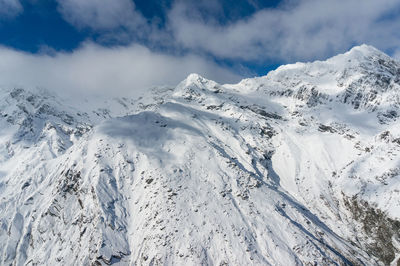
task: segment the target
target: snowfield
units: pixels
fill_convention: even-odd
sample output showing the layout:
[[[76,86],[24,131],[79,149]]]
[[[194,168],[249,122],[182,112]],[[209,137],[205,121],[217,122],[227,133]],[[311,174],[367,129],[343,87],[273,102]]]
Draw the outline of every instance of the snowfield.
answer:
[[[0,89],[0,265],[307,265],[397,265],[400,254],[400,63],[370,46],[363,45],[328,60],[282,66],[266,76],[244,80],[237,84],[221,85],[195,74],[190,75],[175,88],[154,88],[137,98],[91,99],[62,99],[45,90],[24,88]]]

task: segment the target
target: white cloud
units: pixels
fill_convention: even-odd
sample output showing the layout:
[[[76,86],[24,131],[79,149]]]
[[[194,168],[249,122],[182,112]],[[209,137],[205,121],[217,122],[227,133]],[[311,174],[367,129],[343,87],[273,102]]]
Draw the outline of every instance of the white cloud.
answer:
[[[19,0],[0,0],[0,18],[11,18],[16,16],[22,12],[23,10],[23,8]]]
[[[277,8],[260,10],[248,18],[245,18],[227,25],[217,25],[213,19],[208,22],[191,15],[193,8],[188,2],[180,2],[176,4],[169,14],[170,27],[177,41],[188,49],[206,52],[221,58],[238,59],[249,61],[259,60],[259,58],[279,61],[308,60],[329,56],[348,49],[355,44],[368,43],[384,50],[398,46],[400,42],[400,15],[393,16],[392,11],[400,9],[400,2],[396,0],[360,0],[298,0],[296,1],[285,1]]]
[[[393,54],[393,58],[399,61],[400,61],[400,49],[398,50],[396,50]]]
[[[113,94],[128,94],[159,85],[176,85],[188,75],[193,72],[198,73],[208,78],[222,82],[236,82],[242,78],[226,69],[220,67],[214,63],[194,55],[174,56],[153,52],[143,46],[137,45],[126,47],[105,48],[88,42],[81,48],[71,53],[57,53],[53,55],[33,55],[9,49],[4,47],[0,48],[0,74],[1,86],[43,87],[49,89],[71,92]]]
[[[60,12],[67,21],[78,28],[90,28],[99,32],[98,41],[112,40],[118,43],[128,43],[134,40],[141,40],[153,47],[167,47],[171,49],[185,49],[193,53],[210,55],[222,59],[239,60],[251,62],[287,62],[320,59],[345,51],[356,44],[367,43],[385,51],[396,50],[400,41],[400,15],[392,11],[400,10],[400,2],[396,0],[285,0],[277,7],[260,10],[248,17],[222,24],[218,22],[219,14],[224,12],[222,2],[201,0],[193,1],[174,0],[172,10],[165,10],[169,16],[162,29],[148,22],[135,7],[134,0],[57,0]]]
[[[136,12],[134,3],[130,0],[57,0],[58,4],[58,10],[69,23],[79,28],[91,28],[97,30],[111,30],[120,26],[129,27],[140,25],[144,25],[144,19],[140,13]]]

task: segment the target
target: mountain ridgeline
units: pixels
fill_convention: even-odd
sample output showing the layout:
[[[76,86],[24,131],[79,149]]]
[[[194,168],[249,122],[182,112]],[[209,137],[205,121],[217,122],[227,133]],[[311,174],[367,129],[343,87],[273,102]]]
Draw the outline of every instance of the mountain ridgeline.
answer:
[[[397,265],[400,257],[400,63],[370,46],[362,45],[327,60],[282,66],[262,77],[246,79],[237,84],[219,84],[192,73],[175,88],[165,87],[151,89],[139,97],[76,99],[61,98],[48,91],[28,88],[0,89],[0,265],[313,265]]]

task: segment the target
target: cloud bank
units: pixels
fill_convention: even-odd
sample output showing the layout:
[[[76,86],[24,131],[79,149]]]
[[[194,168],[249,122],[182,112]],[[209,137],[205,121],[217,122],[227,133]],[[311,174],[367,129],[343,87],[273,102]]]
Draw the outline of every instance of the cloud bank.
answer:
[[[137,93],[154,86],[165,85],[175,86],[189,74],[194,72],[223,83],[227,82],[238,81],[242,78],[210,61],[195,55],[173,56],[152,52],[144,46],[134,45],[123,47],[105,48],[92,43],[87,43],[79,49],[71,53],[57,53],[53,55],[28,54],[3,47],[0,48],[0,86],[33,87],[40,87],[61,92],[84,93],[96,93],[110,95]]]

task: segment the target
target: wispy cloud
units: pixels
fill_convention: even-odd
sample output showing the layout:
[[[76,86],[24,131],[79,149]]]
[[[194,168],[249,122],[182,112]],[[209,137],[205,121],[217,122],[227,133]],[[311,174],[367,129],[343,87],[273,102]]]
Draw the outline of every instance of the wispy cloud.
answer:
[[[398,50],[396,50],[393,54],[393,58],[394,58],[399,61],[400,61],[400,49]]]
[[[145,23],[142,15],[135,10],[135,5],[133,1],[129,0],[57,0],[58,4],[58,9],[66,21],[79,28],[91,28],[97,30],[111,30],[120,27],[124,27],[128,28]]]
[[[191,15],[193,9],[190,4],[183,2],[176,4],[169,14],[169,22],[177,42],[189,49],[206,52],[221,58],[230,58],[249,61],[261,59],[270,60],[286,61],[316,59],[343,51],[356,44],[367,43],[374,45],[381,49],[389,49],[399,45],[400,41],[400,2],[396,0],[366,0],[362,1],[354,0],[300,0],[296,1],[284,1],[278,8],[260,10],[249,17],[226,25],[215,24],[214,20],[200,20],[195,16]]]
[[[58,0],[60,12],[67,21],[79,28],[91,28],[101,34],[99,40],[109,38],[126,43],[139,40],[153,47],[167,46],[176,50],[183,50],[199,54],[205,54],[220,59],[238,60],[245,62],[286,62],[318,59],[342,52],[357,44],[368,43],[386,51],[395,50],[400,42],[400,2],[396,0],[324,0],[284,0],[275,8],[256,9],[260,5],[258,1],[248,1],[247,5],[253,6],[256,11],[249,15],[227,19],[223,14],[227,4],[223,1],[189,1],[175,0],[169,10],[164,10],[167,20],[160,28],[153,25],[136,9],[133,0]]]
[[[0,0],[0,19],[3,18],[3,19],[6,18],[6,19],[14,17],[19,14],[23,11],[23,8],[19,0]]]
[[[241,77],[221,67],[210,61],[195,55],[175,56],[152,52],[148,49],[139,45],[134,45],[123,47],[105,48],[92,43],[87,43],[81,48],[71,53],[56,53],[52,55],[38,54],[34,55],[13,50],[4,47],[0,48],[0,73],[1,86],[17,86],[30,87],[37,86],[61,91],[95,93],[112,94],[110,95],[133,93],[159,85],[168,85],[175,86],[189,74],[194,72],[223,83],[239,81]]]

